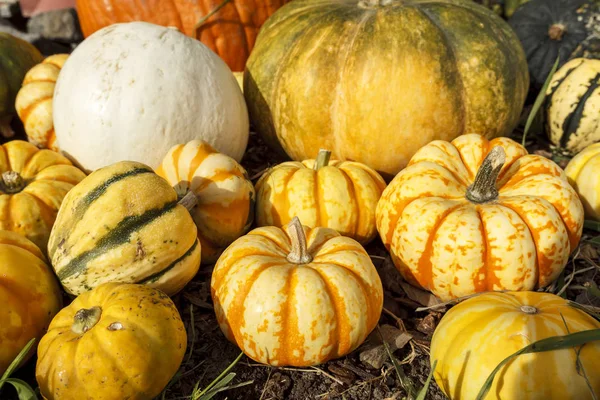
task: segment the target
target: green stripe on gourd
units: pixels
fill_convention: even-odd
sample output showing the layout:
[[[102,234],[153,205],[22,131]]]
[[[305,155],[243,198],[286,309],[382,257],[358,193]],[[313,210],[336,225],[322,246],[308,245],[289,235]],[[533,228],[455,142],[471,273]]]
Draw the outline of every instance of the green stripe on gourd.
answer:
[[[566,147],[571,137],[579,128],[585,107],[588,100],[596,89],[600,88],[600,74],[597,74],[591,82],[591,84],[585,93],[580,99],[579,102],[573,112],[566,117],[563,123],[563,130],[564,134],[561,138],[560,143],[561,147]]]
[[[154,173],[154,171],[148,167],[147,168],[139,167],[134,167],[134,168],[126,172],[112,176],[101,184],[90,191],[78,201],[70,218],[70,223],[61,228],[65,232],[69,233],[74,229],[76,224],[81,220],[86,212],[94,202],[96,200],[106,193],[110,186],[127,178],[146,173]],[[49,249],[49,255],[51,259],[59,246],[55,241]]]
[[[197,239],[193,244],[184,254],[162,270],[143,279],[137,282],[139,284],[147,284],[156,282],[163,276],[172,269],[191,255],[192,255],[198,246],[199,242]]]
[[[57,272],[58,278],[62,281],[74,275],[82,273],[86,270],[87,263],[113,249],[125,243],[129,242],[131,234],[165,214],[173,210],[178,205],[177,201],[173,201],[165,204],[162,208],[152,209],[147,211],[140,215],[130,216],[125,217],[121,222],[106,235],[97,241],[93,249],[84,252],[74,258],[66,265]]]

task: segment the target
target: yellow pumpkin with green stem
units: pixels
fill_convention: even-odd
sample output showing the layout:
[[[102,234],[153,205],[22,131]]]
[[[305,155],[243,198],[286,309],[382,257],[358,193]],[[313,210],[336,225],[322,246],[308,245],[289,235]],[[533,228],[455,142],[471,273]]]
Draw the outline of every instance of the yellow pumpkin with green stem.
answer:
[[[198,229],[198,235],[202,248],[202,263],[214,263],[223,250],[236,239],[248,231],[254,219],[254,188],[244,168],[232,158],[216,151],[212,146],[202,140],[195,140],[184,144],[175,145],[170,149],[160,166],[156,169],[156,173],[167,180],[181,199],[189,194],[196,196],[196,204],[190,212]]]
[[[430,356],[431,362],[437,361],[434,377],[442,391],[452,400],[474,400],[493,370],[507,357],[536,341],[546,338],[600,328],[600,323],[584,312],[569,305],[568,301],[551,293],[535,292],[508,292],[504,293],[485,293],[461,302],[444,315],[434,333],[431,343]],[[517,399],[522,400],[592,400],[590,389],[600,394],[600,341],[594,341],[581,347],[520,355],[500,369],[485,400]]]
[[[21,235],[0,229],[0,377],[24,346],[33,338],[39,340],[46,330],[55,314],[62,308],[62,298],[58,282],[40,249],[32,242]],[[29,359],[33,352],[30,353],[25,360]]]
[[[143,285],[112,283],[105,283],[75,299],[72,303],[57,314],[38,346],[38,360],[36,366],[36,377],[42,396],[48,400],[79,400],[83,398],[110,400],[145,400],[157,397],[178,370],[185,354],[187,343],[187,334],[177,308],[168,296],[159,290]]]
[[[124,161],[94,171],[68,193],[60,209],[49,239],[48,252],[53,267],[65,290],[70,294],[79,295],[105,282],[141,283],[160,289],[169,295],[173,295],[182,289],[196,274],[200,265],[201,247],[197,237],[197,229],[188,211],[196,202],[195,195],[186,196],[178,202],[177,192],[147,165],[141,163]]]
[[[316,160],[306,160],[302,162],[286,162],[278,165],[266,172],[256,184],[257,195],[256,218],[258,226],[274,226],[281,227],[297,216],[309,227],[325,227],[333,229],[364,244],[370,242],[377,234],[375,216],[377,203],[386,185],[382,177],[374,170],[363,164],[356,162],[330,161],[331,151],[321,150]]]
[[[332,229],[303,227],[297,217],[283,229],[276,227],[261,227],[240,238],[227,248],[218,261],[212,274],[211,291],[218,322],[226,337],[241,348],[247,356],[259,362],[277,366],[310,366],[346,355],[358,347],[378,323],[383,305],[383,290],[381,280],[367,253],[359,243],[338,233]]]
[[[51,230],[55,221],[59,208],[66,194],[77,184],[85,178],[85,173],[77,168],[65,157],[55,152],[48,150],[41,150],[32,144],[24,141],[14,140],[0,146],[0,229],[13,231],[21,234],[33,242],[45,252]]]
[[[478,134],[460,136],[451,142],[434,141],[418,151],[404,170],[399,173],[385,190],[377,207],[377,227],[383,242],[400,272],[412,284],[425,288],[444,300],[492,290],[530,290],[548,285],[557,278],[566,265],[569,255],[577,246],[581,237],[584,219],[581,201],[568,182],[563,170],[550,160],[538,155],[529,155],[524,147],[509,138],[499,138],[489,141]]]

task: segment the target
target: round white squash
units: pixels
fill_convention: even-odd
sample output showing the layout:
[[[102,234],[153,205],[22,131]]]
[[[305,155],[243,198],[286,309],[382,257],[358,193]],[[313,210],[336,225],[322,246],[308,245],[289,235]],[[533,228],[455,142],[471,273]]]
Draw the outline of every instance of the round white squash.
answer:
[[[157,168],[167,151],[174,145],[201,138],[220,152],[240,161],[247,146],[249,131],[248,113],[242,92],[231,70],[219,57],[201,42],[186,36],[177,30],[144,22],[132,22],[111,25],[91,35],[75,49],[64,65],[55,87],[53,116],[58,144],[63,153],[83,168],[89,171],[124,160],[141,162]]]

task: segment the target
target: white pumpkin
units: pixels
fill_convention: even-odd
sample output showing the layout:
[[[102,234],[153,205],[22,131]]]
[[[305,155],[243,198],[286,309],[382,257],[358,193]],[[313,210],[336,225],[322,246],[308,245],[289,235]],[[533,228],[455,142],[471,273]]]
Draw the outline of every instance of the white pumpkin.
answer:
[[[176,29],[143,22],[131,22],[111,25],[92,34],[75,49],[64,65],[55,88],[53,117],[59,148],[69,157],[83,168],[90,171],[124,160],[141,162],[157,168],[167,151],[176,144],[202,139],[221,152],[240,162],[247,145],[249,132],[248,114],[242,92],[231,70],[216,54],[199,41],[186,36]]]

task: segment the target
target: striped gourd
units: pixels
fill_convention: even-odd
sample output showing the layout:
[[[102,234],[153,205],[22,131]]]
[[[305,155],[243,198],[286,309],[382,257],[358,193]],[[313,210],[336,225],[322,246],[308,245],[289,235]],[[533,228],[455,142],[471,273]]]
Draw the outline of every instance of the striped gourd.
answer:
[[[58,151],[53,121],[53,97],[55,85],[61,69],[69,55],[67,54],[58,54],[47,57],[42,63],[35,66],[25,74],[22,86],[17,95],[15,103],[15,107],[18,115],[23,123],[29,141],[39,147]]]
[[[316,160],[305,160],[301,162],[286,162],[276,166],[263,175],[256,185],[257,196],[256,215],[257,226],[274,226],[281,227],[297,216],[309,227],[325,227],[337,230],[341,234],[352,238],[365,245],[377,236],[375,213],[377,203],[386,185],[384,180],[376,171],[361,163],[346,161],[329,161],[330,151],[321,150]]]
[[[569,154],[576,154],[590,144],[600,141],[600,60],[578,58],[568,62],[554,75],[547,91],[547,130],[553,144]]]
[[[66,291],[76,296],[106,282],[141,283],[156,287],[170,295],[177,293],[193,278],[199,268],[201,247],[197,239],[196,228],[187,208],[187,202],[194,199],[187,197],[178,202],[175,190],[149,167],[141,163],[125,161],[116,163],[93,172],[70,191],[64,200],[51,233],[48,248],[51,263]]]
[[[551,337],[595,329],[600,329],[600,323],[591,316],[572,306],[570,302],[554,294],[535,292],[518,292],[494,293],[490,292],[466,300],[451,308],[440,321],[432,337],[430,355],[432,364],[437,360],[434,377],[442,391],[452,400],[474,400],[493,370],[505,359],[533,342]],[[592,390],[600,394],[600,341],[591,341],[583,346],[579,347],[520,355],[502,367],[496,375],[485,400],[593,400]]]
[[[191,192],[197,199],[197,205],[192,209],[191,214],[198,228],[198,235],[202,248],[202,263],[214,263],[225,248],[236,239],[248,231],[254,219],[254,202],[255,194],[253,184],[248,178],[245,169],[231,157],[218,152],[205,141],[195,140],[188,143],[174,146],[170,149],[156,173],[166,179],[174,188],[180,198]]]
[[[218,260],[212,275],[211,292],[219,325],[228,339],[239,346],[247,356],[257,361],[275,366],[310,366],[346,355],[358,347],[376,326],[381,314],[383,302],[383,290],[380,278],[368,254],[358,242],[342,236],[333,229],[303,227],[297,217],[284,228],[270,226],[255,229],[229,246]]]
[[[570,160],[564,171],[571,184],[579,196],[583,204],[586,218],[600,222],[600,173],[600,143],[596,143],[587,147]]]

